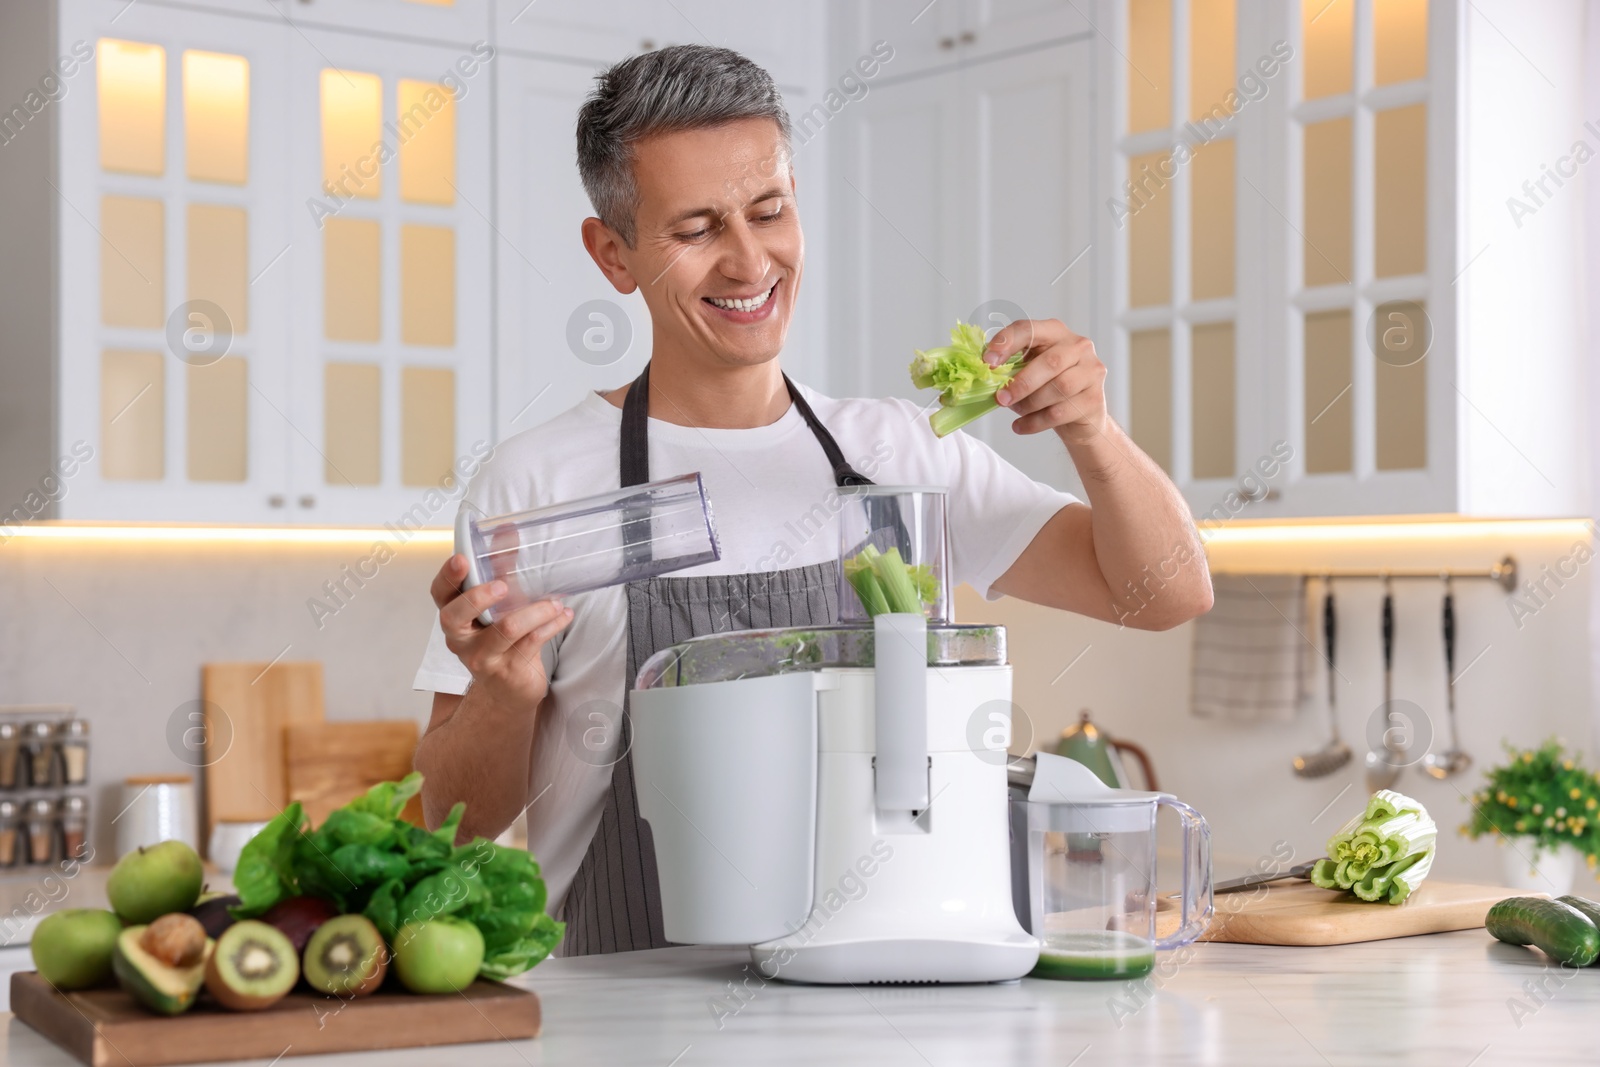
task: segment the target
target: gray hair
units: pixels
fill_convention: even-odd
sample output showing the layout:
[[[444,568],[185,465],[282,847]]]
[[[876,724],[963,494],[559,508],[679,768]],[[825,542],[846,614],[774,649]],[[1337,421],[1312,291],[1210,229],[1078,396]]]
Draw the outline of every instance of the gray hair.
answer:
[[[764,68],[733,50],[703,45],[672,45],[618,62],[597,76],[596,84],[580,110],[577,123],[577,156],[581,180],[598,217],[632,248],[636,238],[635,215],[639,196],[633,173],[632,143],[652,134],[717,127],[744,118],[769,118],[777,123],[785,149],[790,143],[791,123],[774,80]]]

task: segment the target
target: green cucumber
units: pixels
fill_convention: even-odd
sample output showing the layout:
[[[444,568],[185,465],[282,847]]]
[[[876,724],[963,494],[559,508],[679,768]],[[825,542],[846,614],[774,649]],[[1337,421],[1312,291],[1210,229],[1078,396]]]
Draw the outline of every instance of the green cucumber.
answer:
[[[1600,929],[1600,904],[1595,901],[1581,896],[1571,895],[1566,895],[1555,898],[1560,902],[1568,905],[1581,913]],[[1600,962],[1599,956],[1596,962]]]
[[[1588,966],[1600,955],[1600,929],[1581,911],[1562,901],[1533,897],[1514,897],[1500,901],[1490,908],[1484,923],[1488,932],[1501,941],[1518,945],[1533,945],[1560,963],[1577,966]]]

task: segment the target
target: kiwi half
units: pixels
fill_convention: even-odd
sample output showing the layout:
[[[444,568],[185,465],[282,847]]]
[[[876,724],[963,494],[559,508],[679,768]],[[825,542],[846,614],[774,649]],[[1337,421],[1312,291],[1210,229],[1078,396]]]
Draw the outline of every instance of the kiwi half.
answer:
[[[309,985],[318,992],[345,997],[362,996],[376,991],[384,979],[388,962],[388,951],[381,933],[371,921],[359,914],[346,914],[326,921],[314,932],[306,946],[303,961],[303,971]]]
[[[218,939],[206,966],[205,983],[208,992],[227,1008],[244,1011],[264,1009],[277,1002],[291,990],[299,979],[299,965],[293,945],[281,931],[261,921],[245,920],[228,927]]]

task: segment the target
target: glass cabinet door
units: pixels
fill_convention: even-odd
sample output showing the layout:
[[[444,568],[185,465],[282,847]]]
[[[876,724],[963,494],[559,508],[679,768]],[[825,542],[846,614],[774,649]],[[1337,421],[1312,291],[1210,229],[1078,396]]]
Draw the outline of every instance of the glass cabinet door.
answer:
[[[490,189],[488,139],[493,62],[453,47],[404,44],[308,30],[291,39],[291,106],[297,131],[290,184],[294,204],[295,360],[292,417],[300,432],[290,441],[292,505],[300,521],[447,525],[454,517],[460,470],[470,469],[489,442]],[[465,56],[472,60],[470,78],[455,65]]]
[[[1251,105],[1238,73],[1255,61],[1253,28],[1242,22],[1234,0],[1128,0],[1116,31],[1124,56],[1108,79],[1117,105],[1112,111],[1113,133],[1103,236],[1111,247],[1110,310],[1117,328],[1111,339],[1114,409],[1137,444],[1172,476],[1196,507],[1227,492],[1260,449],[1256,355],[1242,350],[1257,297],[1250,284],[1259,258],[1247,255],[1257,209],[1243,165],[1254,149]]]
[[[284,185],[283,103],[273,88],[284,79],[283,33],[230,18],[194,12],[179,20],[162,11],[139,8],[118,12],[72,4],[61,11],[61,33],[94,57],[75,76],[80,85],[62,99],[60,151],[61,439],[65,447],[80,439],[96,452],[84,475],[90,484],[62,499],[62,518],[281,521],[285,426],[280,414],[287,386],[286,274],[280,261],[288,246]]]
[[[1438,305],[1449,235],[1432,232],[1429,204],[1449,199],[1429,196],[1430,170],[1441,165],[1441,131],[1434,128],[1435,93],[1449,72],[1430,69],[1451,59],[1445,46],[1430,51],[1430,40],[1447,42],[1449,27],[1434,27],[1429,20],[1449,16],[1424,0],[1302,0],[1283,29],[1303,55],[1282,113],[1286,136],[1278,140],[1286,177],[1283,295],[1288,304],[1287,428],[1299,447],[1298,467],[1308,492],[1333,514],[1363,510],[1433,511],[1429,496],[1449,462],[1432,397],[1449,384],[1434,352],[1436,316],[1449,317]]]

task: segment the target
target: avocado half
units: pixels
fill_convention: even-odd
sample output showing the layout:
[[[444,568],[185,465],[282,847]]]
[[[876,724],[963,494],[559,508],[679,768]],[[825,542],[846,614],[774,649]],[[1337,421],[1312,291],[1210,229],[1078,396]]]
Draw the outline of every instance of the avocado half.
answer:
[[[118,937],[112,959],[113,970],[120,985],[144,1006],[160,1014],[176,1016],[192,1006],[203,983],[206,964],[214,950],[215,940],[207,938],[200,961],[188,967],[169,966],[145,950],[140,944],[146,925],[127,927]]]

